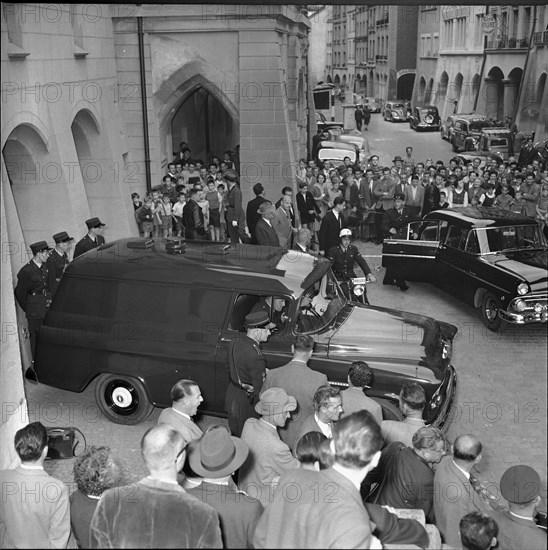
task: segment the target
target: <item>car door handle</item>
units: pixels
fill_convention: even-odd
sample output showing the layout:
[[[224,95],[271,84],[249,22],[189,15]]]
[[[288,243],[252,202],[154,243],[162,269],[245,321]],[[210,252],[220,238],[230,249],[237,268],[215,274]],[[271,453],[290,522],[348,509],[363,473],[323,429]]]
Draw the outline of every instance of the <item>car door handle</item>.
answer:
[[[223,337],[220,338],[221,342],[230,342],[233,340]]]

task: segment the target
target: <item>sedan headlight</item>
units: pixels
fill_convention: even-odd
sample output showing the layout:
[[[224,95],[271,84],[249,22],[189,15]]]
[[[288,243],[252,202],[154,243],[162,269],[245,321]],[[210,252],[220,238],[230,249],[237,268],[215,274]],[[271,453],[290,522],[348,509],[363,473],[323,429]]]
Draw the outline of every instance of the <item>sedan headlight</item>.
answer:
[[[520,295],[524,295],[528,293],[529,291],[529,285],[526,283],[520,283],[517,288],[517,293]]]
[[[520,312],[524,311],[526,308],[526,302],[523,300],[519,299],[514,302],[513,307],[516,310],[514,311]]]
[[[396,118],[400,117],[399,116],[399,114],[397,112],[393,111],[392,112],[392,116]]]

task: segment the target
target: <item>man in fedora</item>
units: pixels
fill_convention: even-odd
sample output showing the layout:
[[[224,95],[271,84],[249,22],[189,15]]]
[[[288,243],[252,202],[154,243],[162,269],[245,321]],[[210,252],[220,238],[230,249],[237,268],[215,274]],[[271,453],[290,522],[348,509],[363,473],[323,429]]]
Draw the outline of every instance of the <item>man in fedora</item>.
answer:
[[[277,483],[281,474],[287,470],[300,467],[300,462],[292,454],[288,445],[281,440],[278,433],[278,428],[284,426],[292,411],[296,410],[297,404],[295,397],[287,395],[285,390],[273,387],[262,393],[259,401],[255,406],[255,411],[260,415],[259,419],[251,418],[246,421],[242,433],[242,440],[248,444],[250,452],[248,459],[239,470],[239,487],[251,496],[255,497],[261,501],[264,507],[270,503]]]
[[[47,259],[48,275],[48,286],[53,298],[55,294],[63,273],[66,267],[69,263],[68,255],[68,251],[74,238],[69,236],[65,230],[54,235],[52,235],[56,245],[52,252]]]
[[[266,310],[248,313],[245,318],[246,334],[234,339],[230,343],[228,352],[229,368],[229,382],[225,396],[225,407],[228,413],[228,420],[232,435],[240,436],[245,422],[249,417],[256,417],[254,406],[258,399],[266,372],[267,363],[259,344],[266,341],[270,335],[270,320]]]
[[[33,359],[35,355],[36,341],[37,336],[44,319],[51,300],[51,295],[48,285],[48,273],[47,260],[52,248],[48,246],[47,241],[40,241],[30,245],[33,257],[17,274],[17,284],[15,288],[15,296],[19,305],[25,313],[27,320],[30,339],[31,351]]]
[[[258,500],[249,496],[243,491],[239,491],[231,477],[247,459],[249,452],[247,444],[237,437],[231,436],[225,425],[213,425],[207,429],[202,438],[193,442],[188,449],[188,463],[192,471],[203,478],[200,485],[187,491],[191,495],[214,508],[219,515],[223,546],[227,548],[251,548],[256,525],[263,511],[263,506]]]
[[[526,465],[515,465],[506,470],[500,481],[500,490],[502,497],[508,501],[509,510],[504,512],[498,511],[489,512],[491,516],[495,519],[499,527],[498,541],[500,550],[513,550],[519,548],[536,549],[547,548],[547,538],[546,531],[538,527],[535,521],[535,514],[541,499],[541,481],[538,473],[532,468]]]
[[[94,217],[89,219],[85,222],[89,232],[76,244],[73,257],[74,259],[88,251],[98,247],[105,243],[104,237],[100,234],[103,228],[106,224],[102,223],[98,217]]]
[[[259,245],[275,247],[280,247],[280,242],[277,233],[272,224],[276,210],[273,204],[269,201],[265,201],[259,205],[257,212],[261,216],[255,227],[255,233],[256,243]]]
[[[400,155],[396,155],[393,160],[394,165],[397,170],[397,174],[401,179],[404,176],[403,159]]]

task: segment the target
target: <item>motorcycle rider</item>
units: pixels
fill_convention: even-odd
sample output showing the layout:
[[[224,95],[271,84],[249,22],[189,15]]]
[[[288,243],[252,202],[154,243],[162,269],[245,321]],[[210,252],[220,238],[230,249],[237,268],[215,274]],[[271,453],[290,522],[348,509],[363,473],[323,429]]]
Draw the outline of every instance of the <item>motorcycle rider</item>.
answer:
[[[352,236],[351,230],[347,228],[342,228],[339,234],[340,245],[331,248],[328,252],[326,257],[333,263],[332,268],[334,274],[338,281],[345,283],[341,285],[348,299],[352,300],[351,291],[349,280],[356,277],[354,270],[355,262],[362,269],[368,282],[376,282],[376,278],[373,275],[367,263],[355,245],[351,244]],[[365,304],[369,304],[365,290],[364,289],[363,300]]]

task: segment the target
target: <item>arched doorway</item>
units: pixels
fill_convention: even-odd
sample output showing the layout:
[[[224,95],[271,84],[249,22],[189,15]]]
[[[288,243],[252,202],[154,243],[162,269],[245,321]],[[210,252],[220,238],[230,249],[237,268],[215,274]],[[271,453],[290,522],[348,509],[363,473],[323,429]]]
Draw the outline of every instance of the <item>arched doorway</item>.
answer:
[[[473,109],[475,104],[476,106],[477,104],[477,99],[476,99],[479,93],[480,85],[480,77],[477,73],[473,76],[472,80],[471,95],[469,99],[469,101],[472,105],[471,109]]]
[[[332,81],[331,75],[328,75],[327,78],[327,83],[330,83],[331,85]]]
[[[523,72],[522,68],[514,68],[508,75],[508,79],[503,81],[504,89],[504,96],[503,115],[506,116],[514,117],[514,112],[517,100],[518,93],[522,78]]]
[[[431,103],[436,101],[436,100],[432,98],[432,93],[434,82],[433,78],[430,78],[425,92],[424,99],[424,104],[426,105],[431,104]]]
[[[425,90],[426,92],[426,82],[425,77],[421,76],[418,84],[416,96],[416,104],[419,105],[425,105],[426,103]]]
[[[398,78],[397,83],[397,99],[410,100],[412,97],[413,89],[415,78],[415,74],[404,74]]]
[[[354,81],[354,89],[353,91],[358,94],[362,92],[361,85],[361,77],[360,73],[358,73]]]
[[[367,95],[370,97],[376,96],[375,89],[374,72],[371,70],[369,74],[368,82]]]
[[[504,116],[503,112],[504,108],[504,91],[503,80],[504,76],[500,68],[496,66],[491,69],[485,79],[485,113],[488,117],[492,117],[498,120],[502,120]]]
[[[52,234],[59,230],[59,221],[67,219],[67,188],[64,170],[55,152],[48,150],[45,139],[35,127],[29,124],[21,124],[10,133],[6,141],[2,152],[11,190],[23,236],[26,243],[30,243],[45,239],[49,240]],[[49,225],[45,227],[43,211],[47,204]]]
[[[171,134],[174,153],[179,150],[179,144],[183,141],[187,142],[192,152],[192,158],[207,161],[212,154],[221,157],[224,151],[233,149],[239,142],[239,130],[238,126],[229,113],[218,99],[202,86],[198,86],[182,100],[171,121]]]
[[[448,92],[447,97],[447,102],[453,106],[453,113],[459,112],[461,104],[461,100],[463,80],[463,75],[459,72],[456,76],[452,86]]]
[[[536,85],[535,92],[529,95],[525,94],[522,104],[519,123],[520,128],[535,129],[537,124],[545,124],[548,119],[548,115],[545,114],[546,106],[543,110],[543,99],[546,104],[548,100],[545,96],[547,74],[542,72]]]

